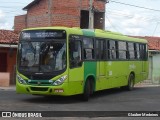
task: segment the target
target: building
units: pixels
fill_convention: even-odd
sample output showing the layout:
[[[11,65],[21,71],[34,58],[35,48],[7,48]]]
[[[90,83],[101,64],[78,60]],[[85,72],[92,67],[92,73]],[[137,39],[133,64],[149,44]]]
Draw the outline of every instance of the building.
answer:
[[[9,86],[11,84],[15,84],[15,73],[14,75],[15,71],[16,59],[17,49],[18,35],[12,31],[8,30],[0,30],[0,79],[1,77],[0,82],[0,86]]]
[[[25,28],[51,26],[60,26],[73,27],[88,28],[89,24],[89,16],[90,4],[90,0],[35,0],[29,4],[25,7],[22,9],[27,11],[27,14],[19,16],[15,16],[14,26],[15,30],[15,32],[18,32]],[[105,3],[108,1],[106,0],[92,0],[93,2],[92,10],[94,13],[94,28],[103,29],[104,29],[105,25]]]
[[[160,63],[159,65],[160,57],[160,37],[145,37],[146,40],[147,38],[149,50],[149,64],[150,62],[149,67],[149,79],[151,79],[153,84],[160,84]]]
[[[143,38],[147,40],[148,41],[149,57],[149,81],[150,79],[152,83],[155,84],[160,84],[160,63],[159,65],[160,57],[160,37],[155,37],[147,36],[143,37],[141,36],[137,36],[135,37],[142,38]]]

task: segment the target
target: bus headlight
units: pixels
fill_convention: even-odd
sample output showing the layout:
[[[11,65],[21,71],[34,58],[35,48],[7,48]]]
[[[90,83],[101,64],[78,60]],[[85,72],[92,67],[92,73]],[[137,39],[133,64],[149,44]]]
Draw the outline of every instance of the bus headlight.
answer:
[[[17,74],[17,78],[20,84],[27,84],[25,80],[23,79],[18,75]]]
[[[61,77],[52,84],[55,85],[55,86],[63,84],[66,79],[67,79],[67,75]]]

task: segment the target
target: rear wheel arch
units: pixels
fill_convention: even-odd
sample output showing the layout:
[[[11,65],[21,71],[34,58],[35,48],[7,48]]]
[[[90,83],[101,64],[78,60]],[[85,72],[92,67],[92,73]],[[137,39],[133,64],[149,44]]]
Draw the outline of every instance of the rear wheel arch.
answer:
[[[84,85],[84,89],[82,95],[82,100],[84,101],[88,101],[90,96],[94,93],[95,87],[95,80],[93,76],[88,76],[84,83],[86,83]]]
[[[132,74],[134,78],[134,82],[135,80],[135,72],[133,71],[129,74],[131,75]]]
[[[129,91],[133,90],[135,82],[135,73],[134,72],[130,72],[129,76],[126,78],[128,78],[127,81],[127,85],[125,86],[120,87],[124,90],[128,90]]]
[[[135,73],[133,72],[132,71],[128,77],[128,85],[126,86],[127,90],[131,91],[132,90],[133,90],[135,83]]]
[[[93,93],[95,91],[95,87],[96,83],[95,77],[92,75],[91,75],[87,77],[85,81],[84,88],[85,86],[87,81],[89,80],[92,85],[93,89]]]

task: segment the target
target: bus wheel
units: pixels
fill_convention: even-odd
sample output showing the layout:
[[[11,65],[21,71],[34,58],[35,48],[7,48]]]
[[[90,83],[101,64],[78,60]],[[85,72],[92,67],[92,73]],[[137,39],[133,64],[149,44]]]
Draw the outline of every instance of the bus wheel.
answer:
[[[84,101],[88,101],[91,93],[91,87],[90,80],[87,80],[85,86],[84,91],[82,95],[82,100]]]
[[[132,89],[133,91],[134,85],[134,75],[132,74],[131,73],[128,79],[128,85],[126,86],[127,90],[131,91]]]

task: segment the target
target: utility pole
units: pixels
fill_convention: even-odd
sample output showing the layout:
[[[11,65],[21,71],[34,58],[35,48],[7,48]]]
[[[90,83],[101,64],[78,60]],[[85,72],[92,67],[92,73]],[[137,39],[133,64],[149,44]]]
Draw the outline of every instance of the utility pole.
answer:
[[[93,1],[95,0],[89,0],[89,24],[88,28],[90,29],[94,29],[94,14]],[[105,4],[110,2],[108,1],[110,0],[96,0],[98,1],[105,2]]]
[[[90,0],[89,3],[89,24],[88,28],[91,29],[95,28],[94,27],[94,15],[93,4],[93,0]]]
[[[52,15],[51,11],[52,9],[52,0],[48,0],[48,12],[49,18],[48,16],[49,20],[49,25],[47,26],[51,26]]]

